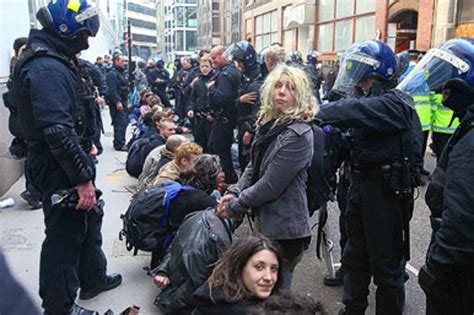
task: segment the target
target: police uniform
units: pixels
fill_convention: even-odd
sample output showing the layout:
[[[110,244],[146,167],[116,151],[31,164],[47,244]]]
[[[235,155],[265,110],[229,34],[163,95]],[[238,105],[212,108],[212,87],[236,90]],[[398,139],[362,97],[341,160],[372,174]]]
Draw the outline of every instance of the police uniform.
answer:
[[[243,172],[250,160],[250,145],[243,145],[243,136],[247,131],[253,135],[255,132],[255,125],[261,102],[259,92],[264,80],[256,63],[255,66],[245,71],[242,75],[242,83],[239,92],[239,97],[252,92],[257,93],[257,96],[254,104],[240,102],[239,98],[237,100],[237,114],[238,119],[237,123],[238,133],[238,138],[239,162],[242,173]]]
[[[237,116],[236,102],[241,81],[240,71],[236,68],[234,62],[230,62],[219,68],[217,74],[211,81],[215,81],[214,85],[209,88],[209,97],[212,114],[215,120],[212,125],[210,137],[208,145],[210,152],[219,156],[224,170],[226,183],[235,183],[238,179],[232,164],[231,147],[234,141],[233,131],[236,124]]]
[[[432,137],[433,149],[436,155],[438,161],[441,154],[449,139],[455,131],[459,125],[459,119],[452,116],[454,115],[453,111],[442,104],[442,94],[438,93],[431,93],[431,107],[432,117],[431,125]]]
[[[108,103],[114,131],[113,145],[116,150],[120,150],[124,149],[126,143],[125,136],[128,123],[128,119],[126,111],[128,102],[128,82],[125,69],[123,69],[114,65],[111,70],[107,73],[106,80],[108,88],[107,99],[107,103]],[[123,110],[117,110],[117,103],[121,102],[123,106]]]
[[[194,114],[193,123],[193,127],[192,129],[195,142],[199,144],[203,149],[205,153],[209,152],[208,147],[209,135],[210,135],[212,123],[207,119],[211,115],[211,111],[209,103],[207,84],[210,78],[214,76],[214,71],[212,71],[206,76],[201,74],[198,79],[193,86],[190,97],[190,101]]]
[[[346,314],[364,314],[367,307],[368,286],[372,275],[377,286],[376,299],[376,314],[402,314],[405,296],[404,287],[404,261],[409,255],[407,246],[408,226],[412,214],[413,202],[410,169],[413,158],[413,142],[412,129],[414,110],[407,105],[406,95],[394,91],[380,96],[359,99],[351,98],[341,100],[321,107],[318,117],[326,123],[343,128],[353,128],[353,145],[351,153],[351,182],[346,217],[346,228],[348,240],[343,253],[344,281],[344,301]]]
[[[170,102],[166,93],[166,88],[170,81],[170,77],[168,71],[164,68],[159,71],[155,68],[154,70],[150,71],[147,77],[148,83],[151,88],[153,93],[157,95],[160,99],[164,107],[171,108]],[[163,80],[163,82],[159,83],[156,82],[157,78]]]
[[[46,237],[42,245],[40,264],[40,294],[46,314],[66,314],[73,305],[78,287],[85,291],[98,285],[106,279],[106,258],[101,249],[102,238],[101,234],[102,214],[100,203],[96,206],[96,211],[79,211],[69,204],[61,202],[61,198],[67,199],[66,192],[71,195],[77,185],[95,180],[95,166],[92,159],[79,144],[79,139],[75,129],[76,101],[78,78],[74,64],[76,52],[56,37],[43,30],[32,29],[30,34],[27,49],[35,54],[43,54],[16,68],[14,89],[21,120],[28,143],[28,172],[34,185],[42,193]]]

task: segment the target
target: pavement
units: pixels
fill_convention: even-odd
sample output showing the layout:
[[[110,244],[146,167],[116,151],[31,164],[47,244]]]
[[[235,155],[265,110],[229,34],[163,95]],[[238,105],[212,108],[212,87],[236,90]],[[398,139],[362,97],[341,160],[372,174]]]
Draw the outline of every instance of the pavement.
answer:
[[[105,113],[103,117],[107,132],[102,138],[104,153],[98,157],[97,178],[96,184],[104,193],[103,198],[106,203],[102,232],[104,241],[103,248],[108,260],[108,272],[120,272],[124,279],[123,284],[116,289],[103,293],[89,301],[77,301],[80,305],[103,313],[108,309],[118,312],[133,304],[141,307],[140,314],[161,314],[153,304],[154,299],[158,291],[142,267],[148,266],[150,258],[149,254],[140,252],[135,257],[125,249],[125,244],[118,239],[118,234],[121,228],[120,214],[125,212],[129,204],[130,194],[128,190],[135,185],[136,180],[128,176],[124,169],[126,153],[114,151],[112,147],[112,133],[109,116]],[[38,293],[39,263],[41,245],[44,238],[43,212],[39,210],[30,210],[28,206],[18,195],[24,190],[24,179],[22,176],[0,200],[11,197],[17,202],[13,208],[0,209],[0,245],[14,274],[23,285],[37,304],[41,303]],[[426,186],[420,189],[411,223],[411,253],[412,257],[407,266],[410,278],[406,284],[406,303],[404,315],[425,314],[425,297],[417,282],[416,274],[423,264],[431,233],[429,222],[429,211],[424,201]],[[342,307],[342,287],[330,288],[323,285],[322,281],[327,272],[324,262],[317,259],[315,252],[315,237],[301,263],[297,266],[292,289],[302,294],[306,294],[323,303],[329,314],[336,314]],[[336,243],[333,252],[335,262],[339,261],[340,253],[337,221],[339,212],[336,204],[329,204],[329,216],[328,225],[329,237]],[[375,287],[372,283],[370,287],[369,307],[366,314],[375,314]],[[432,172],[435,160],[427,153],[426,160],[426,168]],[[248,234],[250,228],[244,223],[235,233],[242,236]],[[317,219],[317,215],[313,215],[313,220]]]

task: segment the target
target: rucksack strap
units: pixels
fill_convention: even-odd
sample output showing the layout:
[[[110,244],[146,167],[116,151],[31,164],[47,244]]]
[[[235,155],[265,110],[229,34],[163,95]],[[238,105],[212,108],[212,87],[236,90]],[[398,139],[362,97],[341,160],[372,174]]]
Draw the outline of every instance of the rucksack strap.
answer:
[[[162,185],[164,186],[166,190],[166,194],[164,203],[164,207],[163,211],[164,215],[159,223],[163,226],[168,226],[169,216],[170,205],[173,199],[183,190],[188,190],[195,189],[187,185],[183,185],[177,182],[167,182]]]

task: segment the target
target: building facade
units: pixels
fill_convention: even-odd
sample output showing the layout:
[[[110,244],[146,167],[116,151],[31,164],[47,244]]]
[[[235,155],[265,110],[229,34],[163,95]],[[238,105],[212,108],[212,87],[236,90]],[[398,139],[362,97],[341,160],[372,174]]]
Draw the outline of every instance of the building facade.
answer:
[[[197,29],[197,0],[166,0],[164,4],[165,26],[165,49],[164,56],[167,61],[170,61],[177,57],[192,55],[197,49],[196,35]]]
[[[127,19],[131,25],[132,49],[132,56],[138,56],[145,60],[156,54],[158,49],[157,30],[157,23],[156,19],[157,15],[156,8],[156,4],[154,0],[128,0],[126,3],[126,9],[125,14]],[[124,47],[127,48],[127,33],[124,33]]]

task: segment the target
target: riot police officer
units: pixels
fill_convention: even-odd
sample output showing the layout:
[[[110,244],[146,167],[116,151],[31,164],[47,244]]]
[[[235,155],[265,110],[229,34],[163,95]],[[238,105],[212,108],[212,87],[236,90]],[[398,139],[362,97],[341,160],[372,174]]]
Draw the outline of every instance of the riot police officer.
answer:
[[[430,91],[443,92],[443,105],[451,109],[460,120],[460,125],[448,142],[439,160],[426,193],[425,198],[431,212],[432,239],[426,258],[426,263],[419,272],[418,280],[427,297],[426,314],[456,314],[465,315],[474,313],[474,213],[473,209],[474,197],[474,188],[472,184],[474,177],[473,151],[474,147],[474,68],[474,38],[460,38],[447,41],[440,49],[431,49],[405,79],[400,84],[401,88],[412,91],[421,86],[428,87]]]
[[[321,54],[317,51],[310,51],[307,56],[307,62],[305,67],[305,71],[309,78],[313,88],[314,94],[319,103],[321,103],[321,99],[319,89],[320,91],[322,80],[322,66],[318,59]]]
[[[160,99],[163,105],[167,108],[171,108],[171,105],[167,95],[166,90],[170,82],[170,76],[168,71],[164,67],[164,61],[160,59],[156,61],[155,65],[155,69],[149,72],[147,76],[148,83],[151,88],[152,92],[156,94]]]
[[[225,50],[223,46],[215,46],[210,53],[213,64],[217,71],[215,77],[210,80],[208,84],[209,92],[209,100],[214,120],[211,128],[211,132],[208,146],[211,153],[216,154],[220,157],[225,175],[225,180],[228,184],[237,182],[238,179],[232,164],[231,147],[234,140],[233,131],[236,124],[237,116],[236,102],[241,82],[241,76],[233,61],[229,60],[228,56],[224,54]]]
[[[344,314],[364,314],[367,304],[368,288],[372,275],[377,286],[376,299],[376,314],[402,314],[404,305],[404,270],[405,260],[409,259],[408,226],[412,214],[413,200],[413,187],[411,181],[411,167],[414,151],[412,126],[415,113],[412,100],[409,96],[398,90],[387,91],[393,84],[392,80],[396,69],[395,55],[387,45],[379,41],[372,40],[355,44],[347,51],[334,87],[343,94],[350,95],[355,89],[363,98],[348,97],[322,106],[318,116],[324,122],[338,127],[352,128],[351,177],[346,217],[346,228],[348,240],[343,252],[344,284],[343,302],[345,306]]]
[[[237,107],[237,125],[238,133],[237,137],[239,154],[239,162],[242,173],[250,160],[250,148],[255,131],[255,124],[260,106],[260,99],[259,90],[263,83],[263,79],[257,61],[257,55],[255,50],[251,44],[246,41],[241,41],[230,46],[227,50],[230,57],[237,63],[237,67],[242,71],[242,82],[238,92]]]
[[[117,274],[106,276],[106,258],[101,249],[101,227],[103,212],[103,203],[100,199],[100,192],[94,188],[95,166],[91,157],[80,144],[76,128],[76,89],[79,82],[76,67],[77,62],[75,54],[88,48],[88,37],[96,35],[99,27],[98,9],[91,7],[86,0],[75,1],[56,0],[41,8],[36,15],[43,26],[43,30],[31,29],[27,46],[17,64],[14,75],[14,91],[25,136],[28,142],[28,171],[34,184],[42,194],[46,237],[42,246],[40,262],[40,294],[46,314],[97,314],[95,312],[84,309],[74,303],[78,288],[81,288],[80,299],[90,299],[103,291],[117,287],[122,281],[121,276]]]
[[[127,151],[127,148],[125,140],[125,135],[128,122],[127,112],[128,96],[128,80],[126,74],[126,59],[124,55],[120,54],[116,54],[113,58],[113,65],[110,71],[107,73],[106,80],[108,88],[107,99],[107,104],[108,102],[114,133],[113,146],[116,151]]]

